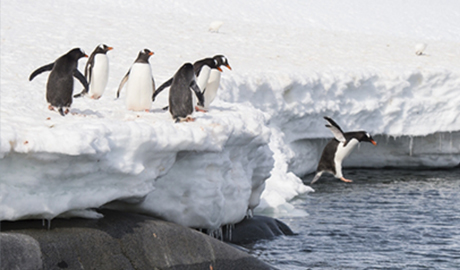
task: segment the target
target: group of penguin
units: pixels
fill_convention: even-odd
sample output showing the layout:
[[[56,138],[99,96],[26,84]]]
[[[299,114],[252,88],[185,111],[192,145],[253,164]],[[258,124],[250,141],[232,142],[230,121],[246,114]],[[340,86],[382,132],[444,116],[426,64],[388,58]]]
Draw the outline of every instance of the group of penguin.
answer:
[[[137,111],[150,110],[152,102],[159,93],[166,88],[170,86],[169,101],[169,110],[175,122],[186,121],[193,121],[190,115],[193,113],[194,109],[206,111],[216,95],[220,80],[221,65],[231,69],[226,57],[222,55],[217,55],[212,58],[207,58],[197,61],[193,64],[185,62],[172,77],[156,90],[149,63],[149,57],[155,54],[147,49],[140,51],[136,60],[122,80],[117,91],[117,98],[126,83],[126,101],[127,109]],[[45,71],[51,71],[46,85],[46,97],[50,109],[57,108],[61,116],[67,114],[72,103],[73,85],[73,77],[75,77],[83,84],[84,88],[82,92],[73,96],[78,97],[86,95],[94,99],[99,99],[103,93],[107,84],[108,76],[108,63],[107,52],[113,48],[102,44],[93,51],[86,64],[84,77],[77,68],[78,60],[83,57],[88,57],[80,48],[73,49],[50,64],[40,67],[30,75],[29,80]],[[345,182],[352,181],[343,177],[342,170],[342,162],[354,149],[359,142],[368,142],[377,145],[371,135],[365,131],[343,132],[338,124],[328,117],[324,117],[328,123],[326,127],[330,129],[335,138],[329,141],[322,153],[312,184],[316,182],[324,172],[328,173]],[[198,100],[196,108],[191,90],[193,90]]]
[[[148,49],[140,51],[135,61],[120,83],[117,93],[117,99],[122,89],[126,87],[126,105],[128,110],[141,111],[149,111],[156,96],[165,88],[170,87],[169,100],[169,110],[173,119],[177,122],[194,120],[191,116],[194,110],[206,111],[216,96],[222,71],[221,66],[225,66],[231,70],[230,66],[226,57],[222,55],[217,55],[211,58],[206,58],[192,63],[185,63],[177,71],[172,78],[156,89],[150,66],[149,59],[154,53]],[[96,47],[90,56],[85,66],[84,75],[78,70],[78,60],[87,56],[84,51],[79,48],[74,48],[50,64],[45,65],[35,70],[29,77],[29,81],[33,80],[39,74],[46,71],[51,71],[46,86],[46,97],[50,110],[56,109],[63,117],[67,114],[74,98],[85,96],[98,100],[102,95],[107,85],[109,68],[107,52],[114,49],[102,43]],[[84,87],[81,93],[73,95],[73,77],[77,78]],[[191,90],[193,90],[199,102],[194,101]]]

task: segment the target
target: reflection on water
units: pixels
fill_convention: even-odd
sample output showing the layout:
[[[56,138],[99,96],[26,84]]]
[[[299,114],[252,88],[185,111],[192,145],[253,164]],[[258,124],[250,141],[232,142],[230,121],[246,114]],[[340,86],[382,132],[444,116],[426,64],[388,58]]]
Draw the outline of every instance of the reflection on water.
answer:
[[[287,237],[280,237],[270,241],[261,241],[248,247],[254,255],[280,269],[460,269],[460,169],[445,170],[345,170],[344,175],[355,181],[351,184],[342,182],[330,177],[323,177],[313,186],[316,191],[294,201],[296,207],[304,209],[309,213],[308,217],[283,219],[298,235]],[[306,183],[310,182],[312,175],[305,178]]]

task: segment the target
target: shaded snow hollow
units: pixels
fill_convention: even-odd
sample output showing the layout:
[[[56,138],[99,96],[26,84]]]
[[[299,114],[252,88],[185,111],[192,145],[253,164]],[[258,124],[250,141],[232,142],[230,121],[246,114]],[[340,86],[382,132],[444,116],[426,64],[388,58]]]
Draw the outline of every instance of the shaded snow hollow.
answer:
[[[387,1],[379,3],[357,0],[345,3],[337,0],[319,1],[291,1],[289,5],[276,1],[257,3],[237,0],[226,3],[176,0],[166,4],[137,1],[78,1],[2,2],[1,14],[0,203],[0,221],[30,218],[53,218],[62,214],[98,217],[87,209],[96,208],[111,202],[112,207],[147,213],[188,226],[215,229],[222,225],[240,221],[250,209],[272,215],[305,215],[288,204],[290,199],[312,190],[298,178],[314,171],[323,148],[332,135],[324,125],[323,115],[331,116],[345,130],[367,130],[377,140],[378,146],[363,144],[346,160],[345,166],[374,167],[399,166],[451,167],[460,164],[460,26],[451,22],[460,20],[458,12],[460,5],[455,0],[435,4],[428,1]],[[196,122],[175,124],[167,111],[160,110],[167,104],[167,91],[159,95],[150,113],[125,110],[123,89],[120,99],[114,99],[119,82],[143,47],[155,51],[150,61],[157,86],[171,77],[181,64],[217,54],[226,55],[233,70],[223,72],[218,96],[208,113],[195,113]],[[110,72],[107,90],[100,100],[75,99],[70,114],[65,117],[47,110],[45,95],[46,73],[29,82],[27,78],[34,69],[50,62],[74,47],[81,47],[89,54],[100,42],[115,47],[109,52]],[[224,22],[217,33],[207,31],[215,20]],[[428,45],[422,55],[415,55],[415,48],[420,42]],[[85,60],[80,60],[79,67],[83,71]],[[75,92],[79,92],[81,86],[77,81]]]

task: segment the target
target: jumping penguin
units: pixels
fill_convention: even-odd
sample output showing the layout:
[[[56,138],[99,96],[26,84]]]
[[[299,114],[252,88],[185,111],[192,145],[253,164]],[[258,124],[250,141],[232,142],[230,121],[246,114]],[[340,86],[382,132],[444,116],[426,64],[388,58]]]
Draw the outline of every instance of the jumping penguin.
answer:
[[[316,172],[316,174],[311,184],[315,183],[321,176],[325,172],[332,174],[337,178],[345,182],[351,182],[353,180],[345,179],[342,174],[342,161],[351,153],[358,143],[363,141],[372,143],[374,145],[378,145],[367,132],[363,131],[348,132],[344,133],[337,123],[327,116],[323,118],[329,123],[325,126],[328,127],[334,135],[335,138],[330,141],[323,150]]]
[[[79,48],[74,48],[64,55],[60,57],[54,62],[36,69],[29,77],[29,81],[33,80],[38,75],[46,71],[51,71],[47,81],[46,92],[46,97],[50,110],[58,109],[59,113],[63,116],[68,113],[72,103],[73,85],[74,87],[73,77],[76,77],[80,81],[87,91],[89,86],[85,78],[78,69],[78,60],[83,57],[89,57]]]
[[[169,94],[169,110],[171,114],[173,119],[177,122],[186,121],[194,121],[194,119],[190,116],[193,112],[194,107],[193,104],[192,94],[190,88],[194,91],[198,99],[198,103],[202,106],[204,102],[202,93],[198,86],[196,82],[196,78],[193,69],[193,65],[190,63],[186,63],[180,67],[173,77]]]
[[[127,109],[137,111],[143,111],[141,110],[150,111],[152,101],[151,99],[155,90],[155,83],[151,72],[151,68],[148,60],[150,56],[155,54],[148,49],[144,49],[143,51],[140,51],[136,60],[122,80],[117,91],[117,98],[118,98],[121,90],[127,81],[126,92],[126,103]]]
[[[85,69],[85,77],[89,84],[89,92],[87,92],[85,88],[81,93],[74,95],[74,98],[77,98],[86,95],[93,99],[99,99],[102,95],[105,90],[108,81],[109,65],[108,61],[107,52],[113,49],[113,47],[110,47],[104,44],[100,44],[102,45],[97,46],[91,54],[86,64]]]

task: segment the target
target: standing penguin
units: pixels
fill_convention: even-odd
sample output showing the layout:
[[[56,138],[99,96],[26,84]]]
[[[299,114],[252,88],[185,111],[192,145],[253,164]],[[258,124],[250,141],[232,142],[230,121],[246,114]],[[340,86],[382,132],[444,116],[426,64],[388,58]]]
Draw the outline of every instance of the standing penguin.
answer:
[[[205,109],[209,109],[209,107],[212,102],[215,98],[216,97],[218,88],[220,84],[221,72],[220,66],[225,66],[230,70],[232,69],[231,68],[226,57],[222,55],[217,55],[212,58],[216,61],[216,63],[217,69],[211,69],[210,72],[206,85],[202,87],[200,86],[203,92],[205,101],[204,106]]]
[[[30,81],[34,79],[34,77],[46,71],[51,71],[47,81],[46,94],[46,98],[49,104],[49,109],[53,111],[56,107],[62,116],[68,113],[72,103],[73,85],[74,87],[73,77],[75,76],[83,85],[88,92],[88,84],[84,76],[78,70],[78,60],[83,57],[89,57],[79,48],[74,48],[64,55],[58,58],[55,62],[41,67],[36,70],[30,75],[29,80]]]
[[[220,74],[222,71],[221,66],[223,65],[231,70],[230,66],[227,59],[222,55],[217,55],[212,58],[206,58],[196,61],[193,65],[195,75],[197,78],[196,80],[199,87],[203,91],[204,97],[204,106],[200,106],[207,110],[210,104],[214,99],[220,82]],[[160,86],[155,92],[151,100],[155,100],[155,98],[161,91],[170,86],[172,82],[172,78],[171,78]],[[198,107],[197,110],[203,110]]]
[[[193,113],[194,108],[193,103],[192,94],[190,88],[194,91],[199,101],[198,103],[202,106],[204,102],[202,93],[198,86],[196,82],[196,78],[193,69],[193,65],[190,63],[186,63],[180,67],[173,77],[169,94],[169,110],[173,118],[176,122],[187,121],[193,121],[195,120],[189,116]]]
[[[127,81],[126,92],[126,103],[127,109],[137,111],[143,111],[141,110],[149,111],[152,103],[151,99],[155,90],[155,83],[151,72],[151,68],[148,60],[150,56],[154,54],[154,53],[147,49],[139,52],[138,56],[134,63],[122,80],[117,91],[117,98],[118,98],[121,90]]]
[[[321,176],[325,172],[332,174],[337,178],[345,182],[351,182],[353,180],[345,179],[342,174],[342,162],[354,149],[358,143],[363,141],[373,143],[371,144],[378,145],[367,132],[363,131],[348,132],[344,133],[341,129],[338,124],[328,117],[323,117],[329,122],[327,126],[336,137],[327,144],[322,153],[316,172],[316,174],[311,184],[315,183]]]
[[[114,48],[108,46],[104,44],[100,44],[102,45],[97,46],[90,56],[86,64],[85,69],[85,77],[89,84],[89,92],[87,92],[85,88],[81,93],[74,95],[75,98],[88,94],[89,97],[93,99],[99,99],[102,95],[105,90],[107,84],[108,78],[109,66],[108,61],[107,52]]]

